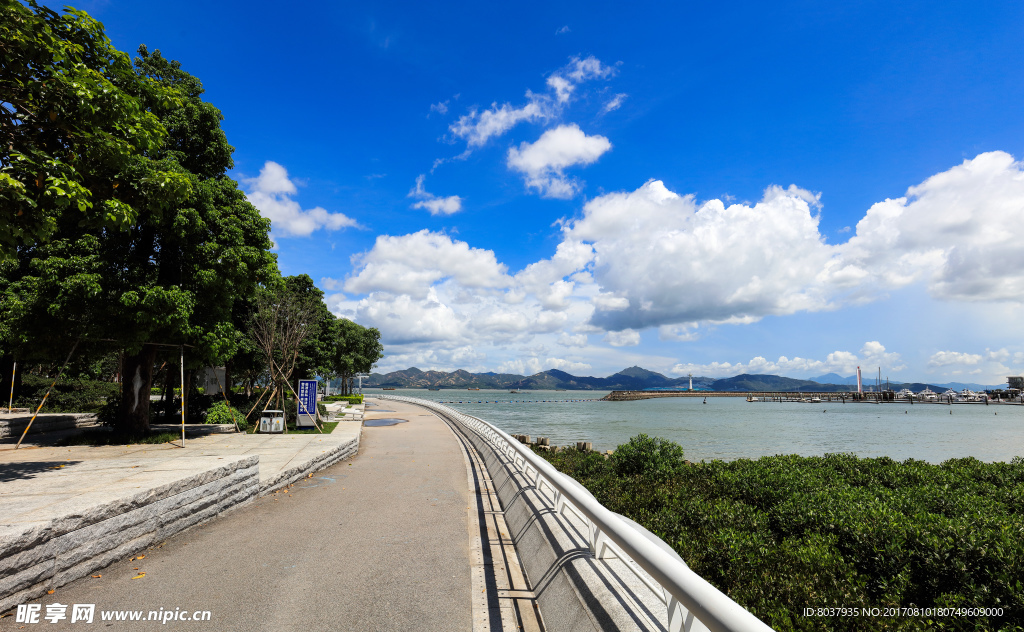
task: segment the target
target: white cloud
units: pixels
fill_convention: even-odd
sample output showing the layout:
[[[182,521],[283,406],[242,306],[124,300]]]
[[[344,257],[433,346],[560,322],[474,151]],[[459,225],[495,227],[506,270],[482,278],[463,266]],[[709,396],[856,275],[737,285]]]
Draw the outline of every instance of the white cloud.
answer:
[[[547,119],[554,115],[549,98],[527,91],[526,95],[528,100],[526,104],[517,108],[508,103],[498,106],[496,102],[488,109],[482,112],[472,109],[449,126],[449,130],[457,137],[466,140],[470,148],[482,147],[490,138],[502,135],[520,122],[529,122]]]
[[[600,135],[588,136],[575,124],[559,126],[548,130],[534,143],[523,142],[518,148],[510,148],[507,157],[507,166],[524,174],[527,187],[537,189],[543,197],[567,199],[576,194],[579,184],[563,175],[566,168],[577,165],[588,165],[593,163],[612,147],[608,139]]]
[[[659,333],[659,340],[682,342],[690,342],[700,338],[700,334],[697,330],[699,323],[694,322],[692,323],[685,323],[674,325],[663,325],[658,329]]]
[[[588,80],[597,79],[606,79],[617,73],[615,67],[602,64],[597,58],[591,55],[585,58],[575,57],[571,58],[570,62],[563,72],[576,83],[581,83]]]
[[[620,108],[622,104],[628,96],[625,92],[617,94],[603,106],[601,112],[602,114],[611,112]]]
[[[249,189],[245,197],[267,218],[272,222],[271,229],[274,239],[292,236],[307,236],[319,229],[337,230],[349,227],[358,227],[357,221],[341,213],[332,213],[320,207],[305,210],[291,197],[297,194],[297,188],[282,165],[272,161],[267,161],[256,178],[242,179]]]
[[[831,255],[817,231],[818,218],[811,214],[811,202],[816,202],[815,195],[797,188],[768,187],[761,202],[753,206],[735,204],[727,206],[715,199],[698,206],[692,196],[680,196],[668,190],[660,181],[650,181],[635,192],[606,194],[585,204],[583,217],[564,226],[564,240],[588,243],[594,251],[593,277],[602,290],[629,303],[625,308],[620,300],[613,305],[598,304],[593,323],[607,329],[640,328],[700,321],[754,320],[768,314],[781,314],[826,307],[829,299],[815,279]]]
[[[407,197],[411,197],[420,200],[413,204],[411,208],[420,209],[426,209],[433,215],[450,215],[459,212],[462,208],[462,198],[456,195],[444,197],[436,196],[426,191],[423,185],[425,178],[425,174],[422,174],[417,177],[415,186],[409,193]]]
[[[550,369],[555,369],[567,372],[581,371],[592,368],[590,364],[551,357],[542,360],[536,357],[514,359],[504,362],[496,369],[500,373],[509,373],[529,376]]]
[[[547,80],[547,84],[555,93],[557,102],[561,104],[567,102],[571,97],[572,93],[575,89],[575,84],[558,74],[552,74]]]
[[[563,108],[572,98],[578,85],[589,80],[609,78],[616,73],[616,68],[604,64],[594,56],[583,58],[577,56],[570,58],[569,64],[550,75],[545,82],[550,94],[539,94],[526,90],[526,103],[520,106],[505,103],[500,105],[496,102],[483,111],[473,108],[450,125],[449,130],[454,137],[465,140],[469,150],[485,145],[489,139],[500,136],[521,122],[535,122],[549,120],[559,115]]]
[[[669,371],[676,375],[685,375],[691,373],[702,376],[721,377],[747,373],[754,374],[811,375],[832,372],[847,374],[855,372],[857,366],[868,367],[879,367],[886,371],[898,371],[907,367],[901,361],[900,354],[887,352],[884,346],[875,340],[864,344],[859,355],[846,351],[836,351],[828,354],[824,360],[817,360],[795,357],[791,359],[786,356],[780,356],[777,361],[770,361],[762,356],[756,356],[746,363],[714,362],[701,364],[689,363],[678,363]]]
[[[587,335],[583,333],[577,334],[570,334],[564,331],[559,337],[557,342],[560,345],[568,347],[577,347],[582,348],[586,347],[588,343],[588,339]]]
[[[555,35],[564,34],[571,32],[571,30],[568,25],[563,25],[563,26],[556,30]]]
[[[947,351],[941,351],[932,355],[929,359],[928,365],[931,367],[940,367],[952,365],[977,365],[984,358],[979,354],[975,354]]]
[[[448,105],[450,100],[445,101],[430,105],[430,112],[436,112],[441,115],[445,115],[448,111],[449,107]]]
[[[870,278],[894,289],[922,279],[934,297],[947,300],[1019,302],[1024,294],[1024,250],[1013,227],[1024,225],[1024,166],[1007,153],[998,151],[981,154],[908,189],[906,197],[885,200],[872,206],[856,227],[856,233],[849,242],[838,248],[841,255],[826,274],[837,272],[849,278]]]
[[[631,346],[635,346],[639,344],[641,339],[639,331],[628,329],[620,331],[608,331],[605,337],[605,341],[609,344],[616,347]]]
[[[700,202],[669,190],[654,179],[634,191],[604,194],[585,203],[580,217],[562,222],[561,240],[554,254],[512,274],[494,253],[428,230],[401,236],[381,236],[371,250],[353,259],[354,268],[337,299],[337,309],[361,323],[381,328],[385,343],[423,354],[423,346],[439,340],[447,348],[472,347],[487,353],[491,365],[514,360],[538,343],[575,352],[567,361],[609,364],[645,356],[640,349],[608,348],[610,344],[636,345],[645,329],[656,327],[661,341],[683,342],[696,339],[717,325],[752,323],[766,316],[833,309],[874,300],[896,287],[919,282],[935,297],[950,301],[1004,301],[1007,315],[1021,298],[1006,288],[1024,287],[1024,267],[1017,265],[1024,249],[1013,244],[1011,227],[1024,222],[1024,170],[1007,155],[999,153],[981,155],[910,189],[907,198],[879,203],[868,210],[848,243],[830,245],[819,230],[820,197],[796,186],[769,186],[757,203]],[[757,372],[815,375],[832,371],[848,375],[859,365],[897,371],[903,364],[899,356],[874,341],[855,351],[837,350],[822,358],[784,356],[699,363],[663,359],[661,366],[711,375]],[[952,356],[936,356],[933,370],[983,368],[985,375],[1009,375],[1024,372],[1024,353],[1012,348],[939,352],[981,357],[977,364],[940,364]],[[573,163],[572,153],[539,152],[546,147],[540,141],[515,148],[516,163],[537,173]],[[294,185],[289,179],[268,177],[264,188],[285,196]],[[587,335],[603,336],[606,344],[588,345]],[[542,364],[547,353],[529,352]]]
[[[453,240],[446,235],[425,230],[402,236],[379,235],[371,251],[353,257],[353,262],[360,270],[346,281],[345,290],[354,293],[387,292],[394,294],[404,294],[421,299],[426,297],[432,285],[449,277],[462,286],[472,288],[503,288],[509,286],[511,280],[506,273],[506,265],[498,263],[493,251],[469,247],[467,243]]]

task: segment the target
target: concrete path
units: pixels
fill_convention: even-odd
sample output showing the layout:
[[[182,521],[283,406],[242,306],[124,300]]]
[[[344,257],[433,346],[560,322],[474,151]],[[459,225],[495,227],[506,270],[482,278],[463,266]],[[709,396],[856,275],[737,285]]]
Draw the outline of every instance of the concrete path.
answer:
[[[467,514],[470,499],[465,462],[458,442],[444,422],[417,406],[388,402],[389,413],[366,413],[366,418],[393,417],[409,420],[395,425],[363,428],[359,455],[184,533],[131,554],[92,576],[72,583],[31,603],[48,604],[95,604],[98,620],[100,611],[139,610],[144,618],[153,610],[210,611],[210,622],[171,622],[166,625],[213,630],[472,630],[471,566]],[[218,449],[202,447],[201,458],[216,458],[222,449],[247,450],[227,434]],[[131,630],[157,625],[152,622],[102,623],[104,629]],[[0,630],[20,629],[12,616],[0,620]],[[79,625],[66,622],[45,629],[78,629]]]

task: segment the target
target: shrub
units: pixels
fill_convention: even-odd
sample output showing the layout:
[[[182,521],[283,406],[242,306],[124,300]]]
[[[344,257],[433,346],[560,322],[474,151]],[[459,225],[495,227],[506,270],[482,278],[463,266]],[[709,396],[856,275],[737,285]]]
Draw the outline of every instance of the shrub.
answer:
[[[615,473],[621,476],[643,476],[656,479],[667,479],[677,475],[684,466],[684,449],[674,442],[660,438],[652,438],[643,433],[632,438],[625,444],[617,448],[610,459]]]
[[[322,402],[333,402],[346,401],[352,404],[358,404],[363,403],[363,395],[359,394],[353,394],[351,395],[333,395],[322,398]]]
[[[61,379],[52,389],[41,412],[97,412],[108,402],[116,402],[120,393],[120,384],[93,380]],[[22,387],[18,399],[14,401],[15,406],[29,408],[34,412],[53,381],[53,379],[25,373],[22,377]]]
[[[778,630],[1020,630],[1024,629],[1024,495],[1024,459],[1016,458],[1010,463],[985,463],[972,458],[952,459],[941,464],[833,454],[813,458],[790,455],[701,463],[682,467],[682,449],[669,442],[640,435],[619,448],[607,462],[572,450],[556,453],[538,452],[560,470],[578,479],[603,505],[636,521],[671,545],[694,571]],[[884,608],[973,607],[1003,608],[1002,617],[920,619],[913,617],[802,617],[804,607],[832,606]]]
[[[230,407],[224,401],[220,401],[207,409],[204,423],[211,424],[230,424],[237,422],[240,428],[244,429],[247,425],[244,417],[244,413],[240,413],[237,409]]]

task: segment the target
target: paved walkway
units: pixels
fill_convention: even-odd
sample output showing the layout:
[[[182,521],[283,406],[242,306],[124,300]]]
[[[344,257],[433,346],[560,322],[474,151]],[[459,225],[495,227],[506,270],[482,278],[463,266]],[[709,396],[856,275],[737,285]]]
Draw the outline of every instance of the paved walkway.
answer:
[[[95,574],[103,577],[85,577],[31,602],[43,604],[96,603],[96,610],[207,610],[212,614],[210,624],[189,623],[189,627],[218,630],[473,630],[471,535],[466,509],[478,505],[467,483],[467,469],[461,446],[445,423],[426,410],[400,402],[380,402],[393,412],[372,413],[369,407],[365,420],[392,416],[406,421],[390,426],[364,427],[358,457],[339,463],[201,526],[127,556]],[[196,459],[241,458],[258,450],[278,452],[270,446],[245,445],[233,434],[193,441]],[[94,448],[124,462],[150,460],[149,474],[172,467],[171,448]],[[130,630],[153,623],[115,623],[105,629]],[[37,453],[58,468],[65,454]],[[18,629],[13,617],[0,619],[0,630]],[[47,472],[69,475],[86,461]],[[265,437],[280,444],[299,437]],[[290,462],[282,450],[278,458],[283,469]],[[305,439],[313,451],[323,439]],[[0,463],[14,463],[4,451]],[[261,483],[264,451],[260,451]]]

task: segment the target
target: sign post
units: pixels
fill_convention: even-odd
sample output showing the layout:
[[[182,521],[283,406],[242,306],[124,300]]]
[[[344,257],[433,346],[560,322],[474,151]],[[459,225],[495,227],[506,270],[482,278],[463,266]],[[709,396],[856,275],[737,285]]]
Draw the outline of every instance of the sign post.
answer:
[[[298,385],[298,406],[296,423],[297,427],[315,427],[315,418],[317,411],[316,403],[317,387],[317,380],[299,380]],[[302,423],[302,415],[306,415],[309,419],[309,423]]]

